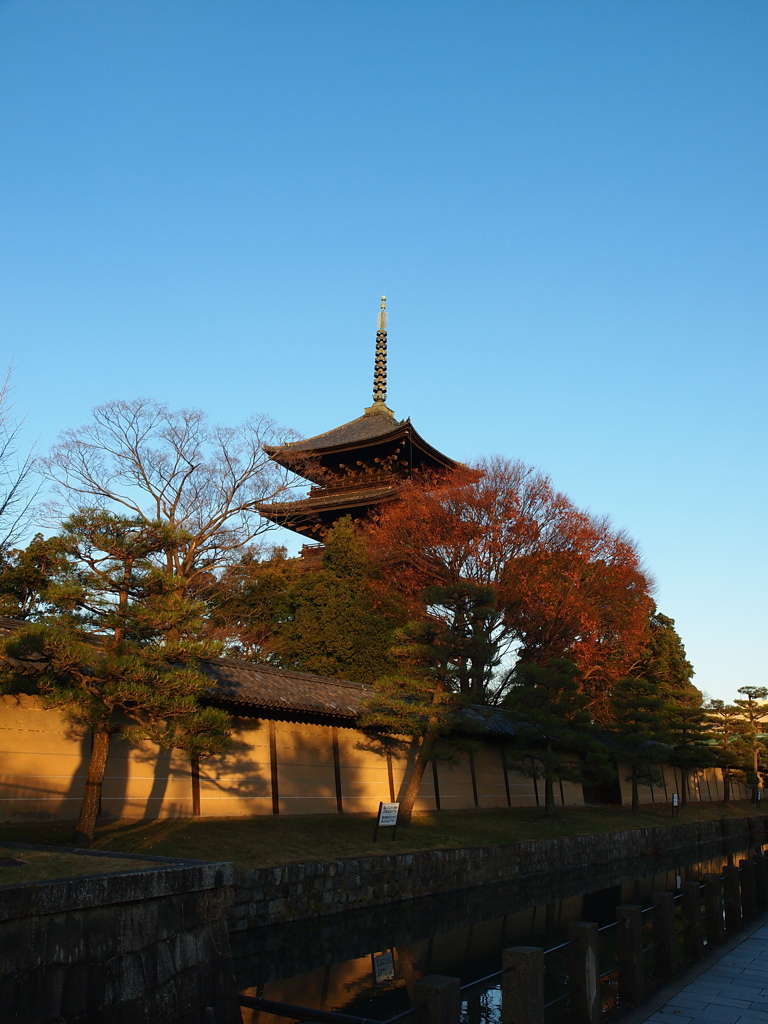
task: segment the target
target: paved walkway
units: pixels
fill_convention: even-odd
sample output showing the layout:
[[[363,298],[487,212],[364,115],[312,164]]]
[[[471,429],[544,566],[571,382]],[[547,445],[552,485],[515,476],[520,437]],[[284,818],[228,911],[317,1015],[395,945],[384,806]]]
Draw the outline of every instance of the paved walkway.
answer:
[[[768,1024],[768,924],[763,924],[735,945],[668,999],[661,1006],[657,1005],[648,1016],[637,1018],[650,1024],[755,1024]]]

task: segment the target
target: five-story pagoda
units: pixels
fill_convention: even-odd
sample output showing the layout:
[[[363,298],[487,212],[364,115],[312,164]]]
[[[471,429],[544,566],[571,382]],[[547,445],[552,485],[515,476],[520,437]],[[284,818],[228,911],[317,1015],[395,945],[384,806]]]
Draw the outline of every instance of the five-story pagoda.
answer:
[[[386,298],[382,297],[377,329],[372,406],[365,408],[363,415],[324,433],[282,446],[267,446],[265,450],[271,459],[314,484],[305,499],[260,506],[260,512],[271,521],[320,542],[327,531],[340,517],[349,516],[354,520],[362,520],[383,503],[395,499],[403,485],[416,474],[448,472],[458,464],[428,444],[412,426],[410,419],[398,421],[386,404],[387,388],[387,353]]]

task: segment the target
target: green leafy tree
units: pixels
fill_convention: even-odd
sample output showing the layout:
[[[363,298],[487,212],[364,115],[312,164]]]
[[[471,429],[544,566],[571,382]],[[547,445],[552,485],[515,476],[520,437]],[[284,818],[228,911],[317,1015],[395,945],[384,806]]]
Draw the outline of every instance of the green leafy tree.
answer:
[[[664,701],[680,703],[686,705],[702,705],[702,693],[691,683],[694,673],[693,666],[687,658],[684,646],[675,626],[675,620],[660,613],[654,608],[649,618],[649,639],[635,670],[635,676],[644,678],[653,686],[658,696]]]
[[[76,828],[76,841],[87,845],[93,840],[111,738],[118,733],[130,741],[149,739],[163,746],[182,748],[195,760],[226,749],[228,742],[228,717],[221,711],[201,705],[201,699],[210,688],[210,679],[199,670],[200,661],[219,652],[216,644],[197,641],[202,605],[189,599],[180,580],[157,569],[155,556],[181,540],[165,526],[119,517],[99,509],[80,511],[66,522],[60,538],[69,565],[48,588],[49,612],[44,621],[27,624],[0,643],[3,661],[2,684],[6,690],[38,691],[47,706],[61,708],[71,720],[91,728],[92,742],[84,796]]]
[[[762,783],[762,778],[760,770],[760,758],[765,752],[765,742],[766,734],[761,727],[768,717],[768,704],[763,703],[768,697],[768,687],[743,686],[739,688],[738,693],[745,695],[740,699],[736,699],[734,703],[741,709],[747,727],[746,732],[746,738],[750,748],[750,761],[749,780],[752,790],[752,799],[756,804],[760,799]]]
[[[395,629],[408,621],[401,600],[383,581],[381,571],[369,560],[364,539],[347,516],[328,530],[319,566],[309,568],[301,559],[287,558],[284,549],[274,549],[265,560],[253,550],[211,582],[208,592],[209,610],[208,634],[224,642],[228,653],[281,667],[367,682],[396,669],[391,651]]]
[[[638,788],[640,784],[661,784],[661,778],[658,765],[668,755],[669,747],[665,743],[665,701],[659,696],[657,685],[644,678],[629,677],[619,681],[615,686],[610,698],[610,707],[613,725],[612,730],[618,757],[630,766],[631,798],[631,808],[633,812],[639,812],[639,799]]]
[[[49,598],[52,588],[56,587],[56,578],[67,571],[69,560],[63,548],[63,540],[59,537],[45,538],[38,533],[25,549],[12,549],[0,554],[0,614],[20,620],[35,620],[47,615]]]
[[[227,656],[265,664],[280,664],[280,646],[281,630],[293,613],[293,591],[305,571],[300,559],[287,557],[286,548],[276,547],[265,553],[256,547],[246,551],[237,562],[227,567],[219,577],[212,576],[204,591],[208,607],[205,625],[206,636],[221,642]]]
[[[732,781],[750,770],[752,750],[749,740],[749,729],[744,717],[742,709],[737,705],[729,705],[718,699],[713,699],[705,706],[714,748],[722,775],[724,804],[730,802]]]
[[[561,780],[584,781],[584,767],[581,758],[574,759],[574,754],[580,754],[595,763],[601,761],[607,767],[607,761],[598,747],[589,710],[589,698],[581,688],[580,673],[576,665],[566,660],[556,659],[544,666],[531,663],[518,663],[511,676],[511,686],[504,699],[504,704],[514,716],[516,728],[515,746],[517,754],[513,767],[525,776],[543,780],[545,792],[545,816],[555,814],[554,784]]]
[[[396,664],[391,652],[395,629],[405,623],[403,608],[381,584],[380,574],[368,559],[364,538],[357,533],[348,516],[334,524],[326,536],[320,569],[303,573],[295,580],[288,593],[288,609],[273,643],[276,662],[283,667],[370,683],[379,677],[395,670]]]

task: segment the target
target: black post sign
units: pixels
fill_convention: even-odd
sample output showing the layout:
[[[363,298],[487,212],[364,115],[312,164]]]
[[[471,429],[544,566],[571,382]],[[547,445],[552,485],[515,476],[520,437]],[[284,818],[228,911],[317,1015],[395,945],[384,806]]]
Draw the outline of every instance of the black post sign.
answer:
[[[380,802],[374,833],[373,841],[377,840],[378,831],[379,827],[394,827],[392,839],[395,839],[400,805],[399,802],[393,803],[388,803]]]

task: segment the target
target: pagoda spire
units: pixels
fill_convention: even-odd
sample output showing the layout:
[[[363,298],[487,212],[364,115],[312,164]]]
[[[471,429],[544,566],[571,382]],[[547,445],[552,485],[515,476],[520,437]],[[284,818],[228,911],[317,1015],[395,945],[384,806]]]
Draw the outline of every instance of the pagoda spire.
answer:
[[[387,322],[386,297],[382,295],[377,327],[373,384],[373,405],[365,409],[365,414],[382,413],[394,418],[394,413],[386,406],[387,388]]]

